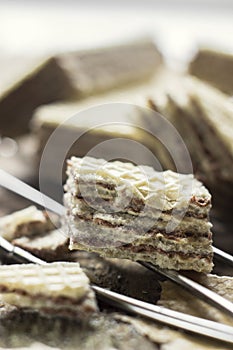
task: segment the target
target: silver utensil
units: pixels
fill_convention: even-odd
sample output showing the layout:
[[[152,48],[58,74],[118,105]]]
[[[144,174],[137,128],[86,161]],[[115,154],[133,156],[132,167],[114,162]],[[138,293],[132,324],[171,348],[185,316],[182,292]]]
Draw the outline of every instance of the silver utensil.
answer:
[[[24,182],[13,176],[5,171],[1,169],[0,170],[0,186],[4,187],[12,192],[16,193],[21,196],[42,206],[61,216],[65,215],[65,210],[64,206],[37,190],[32,187]]]
[[[220,259],[218,260],[221,260],[229,265],[233,266],[233,256],[223,251],[216,247],[213,247],[214,254]]]
[[[189,332],[225,342],[233,344],[233,327],[186,314],[148,303],[114,292],[108,290],[94,285],[92,285],[92,289],[96,292],[98,298],[108,303],[128,312],[145,317],[151,320],[160,322],[169,326],[182,329]],[[39,259],[23,249],[14,246],[3,238],[1,236],[0,243],[0,247],[3,253],[8,255],[13,258],[16,258],[17,262],[29,263],[46,264],[44,260]]]
[[[233,316],[233,303],[218,294],[198,283],[178,272],[174,270],[163,269],[150,263],[141,261],[140,264],[156,273],[166,277],[168,279],[183,287],[197,297],[211,305]]]
[[[224,311],[233,316],[233,303],[224,298],[216,293],[201,285],[189,278],[178,272],[173,270],[162,269],[150,263],[144,262],[139,262],[143,265],[158,274],[162,275],[183,287],[194,295],[211,305],[213,305],[217,308]],[[4,171],[0,169],[0,185],[24,197],[29,199],[34,202],[60,215],[64,215],[65,211],[64,206],[58,203],[52,199],[13,176]]]
[[[37,264],[46,264],[46,262],[38,258],[32,254],[21,248],[13,245],[5,239],[4,238],[0,236],[0,254],[1,256],[5,255],[9,257],[9,258],[13,257],[12,258],[19,263],[27,263],[29,262]]]
[[[35,189],[29,185],[1,169],[0,170],[0,185],[5,188],[11,191],[44,207],[61,216],[65,215],[65,209],[63,205],[52,199],[46,195]],[[220,248],[213,247],[214,254],[227,264],[233,265],[233,256],[219,249]]]
[[[96,286],[92,286],[92,287],[100,298],[102,297],[120,308],[134,313],[154,320],[159,321],[173,327],[176,326],[179,328],[196,333],[202,335],[208,336],[216,339],[220,336],[223,331],[224,336],[224,340],[226,340],[230,343],[233,343],[233,327],[224,325],[217,322],[211,321],[201,318],[189,315],[159,306],[148,303],[123,295]]]

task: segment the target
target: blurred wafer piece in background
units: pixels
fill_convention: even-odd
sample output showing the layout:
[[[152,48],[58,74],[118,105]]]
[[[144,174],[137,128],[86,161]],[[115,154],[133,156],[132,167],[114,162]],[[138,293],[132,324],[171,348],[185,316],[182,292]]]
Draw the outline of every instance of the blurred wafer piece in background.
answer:
[[[233,197],[233,146],[232,141],[233,133],[233,104],[228,96],[202,82],[195,78],[188,77],[177,80],[177,89],[168,89],[166,102],[162,104],[152,97],[149,101],[149,105],[160,112],[170,120],[180,133],[190,153],[194,168],[195,173],[204,183],[210,190],[213,196],[213,208],[215,213],[221,217],[231,216],[232,203]]]
[[[207,82],[217,88],[230,95],[233,95],[233,78],[232,80],[233,72],[233,54],[228,53],[206,48],[201,48],[190,63],[189,68],[189,73]]]
[[[35,108],[43,104],[49,103],[60,100],[79,99],[103,91],[150,78],[162,61],[160,53],[151,39],[142,39],[123,44],[103,48],[57,54],[51,57],[42,60],[24,71],[13,79],[11,84],[2,85],[0,93],[0,115],[1,121],[0,130],[0,134],[12,137],[18,136],[28,131],[28,127],[29,121]]]
[[[68,243],[68,239],[60,229],[60,221],[56,214],[40,210],[34,206],[30,206],[20,210],[16,211],[0,218],[0,236],[13,243],[12,244],[28,251],[40,258],[46,261],[54,261],[69,258]]]
[[[202,301],[188,292],[169,281],[161,282],[162,288],[161,298],[158,303],[163,306],[178,311],[193,315],[194,316],[206,318],[216,322],[224,323],[232,326],[233,322],[231,317]],[[229,276],[219,276],[212,274],[204,275],[206,274],[192,274],[192,278],[194,278],[197,282],[215,292],[224,297],[230,301],[233,301],[232,289],[233,287],[233,278]]]

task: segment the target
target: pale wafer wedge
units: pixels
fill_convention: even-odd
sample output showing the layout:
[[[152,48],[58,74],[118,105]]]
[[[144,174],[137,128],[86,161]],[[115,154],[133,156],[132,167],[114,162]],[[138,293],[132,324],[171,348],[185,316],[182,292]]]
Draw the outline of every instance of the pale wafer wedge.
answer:
[[[14,265],[4,265],[0,266],[0,302],[13,305],[27,311],[37,311],[47,316],[59,316],[74,317],[82,320],[97,311],[97,307],[94,292],[91,290],[88,277],[83,272],[78,263],[58,262],[60,263],[50,263],[43,265],[28,264]]]
[[[68,250],[68,237],[64,235],[60,228],[60,219],[54,213],[39,210],[35,206],[31,206],[0,218],[0,236],[11,242],[14,245],[22,248],[30,252],[40,258],[48,262],[55,261],[67,260]]]
[[[226,52],[218,50],[214,50],[209,48],[201,47],[194,57],[190,63],[189,68],[189,73],[207,82],[217,88],[230,95],[233,95],[233,82],[232,78],[233,72],[233,54],[229,52]]]
[[[78,51],[60,53],[52,56],[35,60],[27,65],[24,69],[17,70],[10,81],[3,84],[1,78],[0,89],[0,113],[1,117],[0,134],[15,137],[27,132],[30,120],[34,110],[41,105],[63,100],[79,100],[88,96],[130,84],[136,84],[142,81],[147,81],[156,71],[162,61],[162,57],[154,43],[150,38],[134,40],[117,45]],[[7,70],[11,72],[15,70],[10,66]]]
[[[55,228],[53,224],[49,219],[46,213],[38,209],[34,206],[31,206],[24,209],[15,212],[6,216],[0,218],[0,236],[1,236],[9,241],[24,236],[31,236],[46,232]]]
[[[169,281],[164,281],[166,282],[162,282],[162,289],[161,298],[159,304],[163,306],[174,310],[193,315],[199,317],[206,318],[218,322],[227,324],[233,326],[233,319],[229,316],[221,311],[210,305],[202,301],[198,298]],[[220,276],[212,274],[205,275],[201,274],[196,274],[191,277],[202,285],[233,302],[233,277],[227,276]]]
[[[166,92],[167,96],[166,102],[159,104],[159,100],[156,97],[149,100],[149,104],[151,108],[155,109],[172,122],[182,137],[190,153],[195,174],[206,185],[213,195],[214,200],[212,215],[222,220],[231,220],[232,212],[233,188],[233,104],[229,97],[219,91],[195,78],[186,76],[177,80],[178,89],[174,89],[168,88]]]

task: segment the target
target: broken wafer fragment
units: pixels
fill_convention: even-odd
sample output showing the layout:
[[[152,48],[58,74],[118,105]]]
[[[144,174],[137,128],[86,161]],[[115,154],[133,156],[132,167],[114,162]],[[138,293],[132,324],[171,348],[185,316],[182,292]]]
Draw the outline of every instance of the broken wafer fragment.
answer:
[[[65,260],[69,260],[71,255],[68,246],[68,237],[63,234],[60,229],[54,230],[31,236],[24,236],[17,238],[12,241],[12,244],[23,249],[44,260],[48,262]]]
[[[15,212],[6,216],[0,218],[0,236],[1,236],[9,241],[24,236],[31,236],[36,235],[47,232],[47,231],[55,229],[55,225],[51,221],[45,211],[38,210],[35,206],[31,206],[24,209]],[[54,218],[55,221],[55,215]]]
[[[166,282],[162,282],[162,290],[161,297],[158,303],[163,306],[168,308],[195,316],[209,319],[218,322],[227,324],[233,326],[233,321],[231,317],[219,310],[186,291],[181,287],[176,285],[169,281],[164,281]],[[233,295],[232,291],[233,287],[233,277],[227,276],[220,276],[212,274],[205,275],[201,274],[193,274],[192,272],[192,277],[195,281],[227,299],[233,303]]]
[[[108,162],[104,160],[87,157],[81,158],[72,157],[68,162],[67,172],[68,178],[65,187],[64,203],[67,209],[66,215],[70,238],[70,249],[78,249],[98,252],[102,256],[148,261],[158,265],[163,268],[192,270],[206,272],[211,271],[213,265],[212,260],[213,256],[211,226],[209,219],[209,211],[211,207],[211,195],[203,185],[191,175],[183,175],[171,171],[159,172],[148,166],[136,166],[131,163],[125,163],[118,161]]]
[[[189,66],[189,73],[207,82],[217,88],[230,95],[233,95],[233,82],[232,78],[233,72],[233,57],[232,53],[223,51],[210,49],[203,47],[199,49],[199,50],[193,58]]]
[[[1,236],[9,241],[14,245],[24,249],[30,252],[38,257],[47,261],[55,261],[68,258],[69,253],[68,246],[68,239],[58,227],[60,227],[60,222],[58,218],[55,214],[39,210],[35,206],[31,206],[0,218],[0,236]]]
[[[172,122],[182,137],[190,153],[195,173],[204,183],[210,190],[214,199],[214,206],[213,204],[214,215],[222,218],[231,218],[233,194],[233,144],[232,140],[233,120],[233,104],[227,96],[197,79],[190,77],[178,79],[179,89],[167,90],[168,97],[166,103],[158,105],[156,97],[149,100],[150,107],[155,108]]]
[[[41,265],[32,264],[8,265],[4,265],[0,266],[0,302],[16,306],[25,311],[36,311],[47,316],[59,316],[76,317],[81,319],[86,318],[97,311],[97,307],[94,292],[91,290],[88,277],[83,272],[78,263],[58,262]]]
[[[1,117],[0,134],[15,137],[27,132],[30,119],[34,110],[40,105],[50,103],[61,100],[79,100],[85,97],[122,86],[139,82],[150,78],[156,71],[162,60],[161,56],[153,41],[147,38],[102,48],[61,53],[47,58],[42,59],[35,63],[30,63],[30,68],[16,75],[12,80],[12,84],[6,83],[0,91],[0,115]]]

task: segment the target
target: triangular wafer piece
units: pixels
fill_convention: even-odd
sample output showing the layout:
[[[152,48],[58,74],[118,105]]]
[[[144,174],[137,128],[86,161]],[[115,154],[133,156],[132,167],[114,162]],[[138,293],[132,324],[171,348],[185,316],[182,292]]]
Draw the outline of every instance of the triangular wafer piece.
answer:
[[[219,50],[214,50],[210,48],[201,47],[194,57],[190,63],[189,68],[189,73],[207,82],[217,88],[230,95],[233,95],[233,82],[232,78],[233,70],[233,57],[232,53]]]
[[[0,101],[0,113],[1,117],[0,132],[1,134],[13,137],[18,136],[28,131],[28,125],[34,109],[41,105],[61,100],[77,100],[95,94],[142,81],[146,81],[154,74],[163,59],[153,41],[149,38],[140,39],[134,40],[117,45],[78,51],[60,53],[47,58],[34,60],[28,64],[26,69],[22,72],[22,69],[12,77],[12,83],[6,82],[4,85],[1,78]],[[6,70],[13,71],[11,66]]]
[[[55,225],[51,222],[46,212],[39,210],[34,206],[31,206],[24,209],[15,212],[6,216],[0,218],[0,235],[7,240],[11,241],[17,238],[25,236],[32,236],[47,232],[55,229]],[[54,216],[54,222],[58,221]]]
[[[27,264],[17,265],[4,265],[0,266],[0,301],[4,303],[10,304],[26,310],[31,310],[38,311],[46,315],[56,315],[72,317],[76,317],[82,319],[97,311],[97,308],[94,293],[90,288],[89,280],[80,267],[78,263],[58,262],[60,263],[50,263],[43,265]]]
[[[66,236],[58,229],[55,228],[60,226],[60,222],[58,217],[54,214],[39,210],[35,206],[31,206],[0,218],[0,236],[11,242],[13,244],[26,250],[48,262],[66,260],[68,251],[68,237]]]

